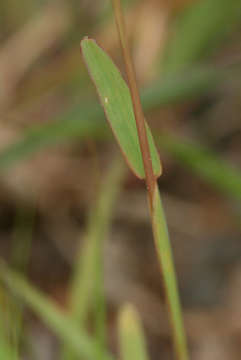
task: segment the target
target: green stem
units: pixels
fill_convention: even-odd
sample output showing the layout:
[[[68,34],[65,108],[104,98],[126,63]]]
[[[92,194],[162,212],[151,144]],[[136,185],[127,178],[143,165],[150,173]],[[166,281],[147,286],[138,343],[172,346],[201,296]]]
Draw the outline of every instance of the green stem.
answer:
[[[115,14],[116,23],[119,34],[120,41],[123,55],[130,92],[132,100],[137,130],[139,138],[140,146],[142,155],[147,187],[149,196],[149,202],[152,209],[152,201],[156,178],[153,172],[152,162],[150,153],[150,149],[148,141],[145,123],[145,120],[136,79],[135,71],[129,49],[128,44],[125,28],[124,18],[123,14],[120,0],[112,0],[114,10]]]
[[[152,226],[156,251],[157,253],[161,268],[167,301],[169,309],[169,314],[173,332],[173,341],[178,360],[189,360],[185,332],[183,324],[182,313],[180,302],[173,258],[167,225],[158,187],[156,186],[154,194],[152,220]]]
[[[125,29],[124,18],[121,6],[121,0],[112,0],[114,11],[126,69],[127,77],[131,95],[140,145],[145,173],[145,179],[148,192],[151,218],[154,238],[156,249],[161,267],[166,293],[167,302],[169,307],[169,315],[173,330],[173,341],[178,360],[188,360],[188,355],[185,332],[183,324],[181,308],[179,298],[175,271],[172,257],[172,253],[164,213],[162,207],[156,178],[153,172],[152,163],[145,125],[143,110],[141,104],[137,83],[134,69],[128,45]]]

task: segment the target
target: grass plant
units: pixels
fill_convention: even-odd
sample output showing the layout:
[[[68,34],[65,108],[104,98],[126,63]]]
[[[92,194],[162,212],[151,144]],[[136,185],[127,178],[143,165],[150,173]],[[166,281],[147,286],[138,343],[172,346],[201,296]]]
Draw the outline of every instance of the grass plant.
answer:
[[[155,245],[162,272],[165,287],[170,319],[173,331],[173,341],[178,360],[188,360],[188,354],[185,333],[184,329],[175,273],[167,227],[160,197],[157,180],[161,173],[161,164],[149,129],[145,120],[138,89],[133,65],[127,41],[125,30],[124,18],[120,0],[113,0],[113,7],[125,65],[129,88],[125,83],[118,70],[107,55],[98,46],[92,39],[84,39],[81,43],[82,53],[88,68],[90,75],[96,86],[99,97],[105,111],[106,116],[127,162],[134,173],[138,177],[145,180],[148,194],[150,213]]]

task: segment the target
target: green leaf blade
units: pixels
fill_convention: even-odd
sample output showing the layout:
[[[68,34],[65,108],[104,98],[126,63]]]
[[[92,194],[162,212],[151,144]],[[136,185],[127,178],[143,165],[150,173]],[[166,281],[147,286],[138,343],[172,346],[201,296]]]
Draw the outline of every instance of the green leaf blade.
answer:
[[[97,91],[108,121],[124,156],[128,164],[137,177],[142,179],[145,178],[145,174],[139,141],[134,114],[129,88],[123,79],[119,71],[107,54],[96,44],[94,40],[88,39],[83,39],[81,45],[82,53],[91,77],[96,87]],[[154,174],[158,177],[161,173],[161,165],[158,152],[156,148],[148,125],[146,124]]]

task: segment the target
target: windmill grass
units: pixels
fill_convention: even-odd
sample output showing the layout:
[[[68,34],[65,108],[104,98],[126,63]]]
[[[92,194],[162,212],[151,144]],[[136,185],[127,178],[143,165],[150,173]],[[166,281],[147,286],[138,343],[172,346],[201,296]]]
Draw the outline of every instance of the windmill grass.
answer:
[[[106,116],[129,166],[138,177],[145,179],[148,195],[151,220],[155,245],[163,276],[170,319],[173,331],[173,341],[178,360],[188,360],[188,354],[185,333],[183,323],[176,278],[171,249],[165,217],[161,202],[157,181],[161,173],[161,166],[151,134],[147,124],[146,124],[142,107],[131,57],[127,42],[127,37],[125,31],[124,19],[121,7],[121,2],[118,0],[113,0],[113,7],[125,65],[129,88],[126,85],[119,72],[109,58],[96,44],[93,40],[85,39],[81,42],[82,53],[88,68],[91,77],[97,89],[98,94],[104,108]]]

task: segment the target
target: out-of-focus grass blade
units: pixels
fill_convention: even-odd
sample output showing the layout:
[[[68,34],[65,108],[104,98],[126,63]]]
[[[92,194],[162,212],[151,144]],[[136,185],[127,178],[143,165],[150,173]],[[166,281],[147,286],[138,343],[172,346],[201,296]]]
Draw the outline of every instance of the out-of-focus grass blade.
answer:
[[[16,360],[16,358],[12,351],[12,349],[5,344],[0,342],[0,359],[7,360]]]
[[[100,190],[100,195],[95,208],[90,215],[87,238],[89,234],[93,244],[93,251],[92,256],[94,260],[93,265],[94,265],[93,289],[91,296],[95,321],[95,328],[96,340],[99,346],[100,351],[107,345],[106,315],[104,285],[104,257],[103,259],[105,242],[113,215],[114,214],[113,207],[117,199],[124,176],[126,167],[122,160],[118,157],[114,162],[106,176]],[[99,352],[98,355],[98,359],[103,359],[103,353]]]
[[[32,154],[49,146],[53,146],[57,144],[63,143],[69,140],[77,137],[80,139],[90,136],[101,136],[104,127],[103,122],[97,120],[101,112],[96,104],[92,104],[86,108],[81,106],[73,109],[67,114],[64,120],[56,121],[46,125],[34,127],[26,132],[23,138],[11,145],[4,151],[0,155],[0,168],[3,169],[9,168],[20,160],[26,158]],[[80,113],[84,117],[83,121],[79,121]],[[82,107],[83,113],[81,110]]]
[[[103,299],[103,285],[102,262],[102,251],[105,239],[107,235],[113,213],[113,205],[118,195],[125,172],[125,168],[122,160],[117,158],[104,180],[99,192],[99,197],[95,206],[91,211],[89,220],[84,248],[78,255],[74,271],[71,290],[70,291],[70,315],[78,324],[80,328],[84,328],[89,311],[93,306],[93,301],[95,304],[96,331],[97,340],[103,345],[105,339],[101,339],[104,335],[104,320],[105,322]],[[77,358],[73,354],[71,350],[67,348],[63,353],[63,359],[69,360]]]
[[[17,208],[16,217],[13,233],[13,237],[12,252],[11,256],[12,258],[12,266],[19,271],[25,272],[29,259],[34,227],[35,221],[35,209],[31,208],[29,209],[21,207]]]
[[[17,208],[16,217],[16,221],[14,227],[13,234],[13,238],[11,260],[13,268],[24,273],[26,270],[30,255],[30,251],[31,247],[35,220],[35,213],[34,208],[28,209],[21,206]],[[16,358],[18,359],[18,355],[20,348],[21,341],[23,337],[24,331],[22,320],[23,312],[23,307],[18,305],[17,307],[15,304],[14,315],[14,323],[13,346],[16,353]]]
[[[119,314],[118,325],[119,339],[121,358],[121,360],[149,360],[146,347],[145,339],[139,315],[135,309],[132,305],[125,305],[121,310]]]
[[[107,54],[96,44],[94,40],[88,39],[83,39],[81,45],[82,53],[89,71],[92,79],[97,89],[98,94],[108,120],[114,134],[120,146],[122,152],[128,164],[135,174],[140,178],[145,178],[145,175],[137,130],[130,92],[128,87],[117,68]],[[158,177],[161,173],[161,168],[160,159],[156,148],[148,125],[146,124],[148,138],[154,174]]]
[[[13,336],[14,337],[15,326],[14,322],[15,316],[15,306],[6,292],[1,283],[0,286],[0,359],[5,359],[18,360],[16,350],[13,346],[14,342]]]
[[[105,19],[111,17],[111,20],[113,15],[112,11],[113,11],[111,2],[107,1],[106,3],[105,1],[102,11],[101,18],[103,18],[103,20],[107,20]],[[136,4],[135,3],[139,0],[123,0],[122,3],[123,3],[123,7],[128,10],[131,7]]]
[[[73,280],[71,292],[71,308],[70,310],[75,318],[82,324],[85,322],[85,318],[87,314],[90,292],[90,287],[92,287],[94,282],[95,258],[99,250],[99,246],[101,247],[107,235],[113,213],[113,205],[117,197],[124,174],[124,169],[122,161],[118,157],[118,159],[104,179],[102,186],[100,188],[99,196],[95,208],[93,208],[90,214],[86,236],[86,244],[87,246],[84,257],[80,252],[76,265],[75,271],[73,276]]]
[[[63,341],[67,342],[69,346],[71,346],[78,356],[91,360],[96,359],[95,355],[96,343],[82,330],[67,316],[59,310],[56,305],[55,305],[36,289],[25,280],[24,278],[10,270],[2,261],[0,264],[0,278],[14,294],[20,297],[22,301],[38,314],[42,321],[47,324],[52,331]],[[112,355],[105,353],[104,360],[113,360]]]
[[[196,67],[190,67],[188,70],[184,69],[177,73],[163,74],[160,79],[153,82],[153,85],[143,90],[141,95],[143,104],[145,110],[151,110],[164,105],[169,105],[188,100],[192,100],[196,98],[207,94],[215,89],[228,76],[228,72],[220,69],[214,69],[210,67],[194,66]]]
[[[183,165],[193,170],[198,175],[223,193],[232,196],[237,199],[241,199],[241,172],[236,168],[232,167],[229,163],[224,161],[211,151],[208,150],[198,145],[179,138],[176,136],[166,134],[166,135],[160,137],[159,140],[160,146],[166,150]]]
[[[232,31],[237,24],[241,22],[241,2],[236,0],[197,0],[187,7],[179,17],[174,25],[173,34],[169,39],[167,46],[166,52],[162,66],[164,73],[168,71],[176,71],[181,67],[188,66],[194,61],[198,61],[212,50],[217,47],[221,40],[224,40],[228,34]]]
[[[26,131],[21,139],[10,145],[0,153],[0,169],[4,170],[13,166],[20,161],[43,149],[52,146],[78,138],[80,140],[89,136],[97,138],[98,137],[102,138],[107,132],[107,128],[102,111],[98,105],[94,104],[87,106],[80,104],[73,108],[69,111],[57,121],[30,129]],[[208,91],[214,90],[223,78],[223,74],[220,70],[208,69],[197,69],[182,72],[173,76],[168,76],[161,80],[154,83],[152,87],[144,90],[142,99],[145,110],[150,110],[164,104],[169,104],[181,101],[195,96],[204,94]]]

